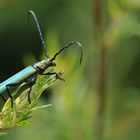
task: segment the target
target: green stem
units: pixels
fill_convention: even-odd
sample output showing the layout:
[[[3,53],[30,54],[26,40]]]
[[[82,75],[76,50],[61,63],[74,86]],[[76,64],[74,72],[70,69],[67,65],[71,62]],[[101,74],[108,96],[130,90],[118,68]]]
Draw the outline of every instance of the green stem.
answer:
[[[104,18],[103,19],[104,12],[106,12],[103,6],[104,5],[106,1],[104,0],[93,0],[94,17],[94,21],[95,37],[97,41],[97,45],[100,49],[99,61],[98,74],[98,93],[97,97],[98,99],[97,116],[97,121],[96,132],[97,138],[98,140],[102,140],[104,138],[105,122],[105,116],[106,104],[107,86],[107,72],[106,74],[107,66],[107,52],[106,45],[104,43],[103,38],[103,34],[105,27],[106,24]]]

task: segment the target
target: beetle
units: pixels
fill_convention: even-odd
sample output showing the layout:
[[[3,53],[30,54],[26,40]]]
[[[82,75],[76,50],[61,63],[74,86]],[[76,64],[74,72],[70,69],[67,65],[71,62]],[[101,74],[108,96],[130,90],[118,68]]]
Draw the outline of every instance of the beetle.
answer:
[[[47,52],[45,43],[38,20],[35,14],[32,10],[29,10],[28,13],[28,23],[29,21],[29,16],[32,15],[34,19],[37,26],[37,28],[42,45],[44,53],[46,57],[46,59],[36,63],[32,66],[29,66],[19,72],[8,79],[1,83],[0,84],[0,95],[2,99],[6,102],[6,100],[4,96],[1,94],[6,91],[11,100],[11,106],[13,106],[13,97],[10,92],[10,88],[18,86],[22,84],[22,83],[26,83],[24,84],[29,87],[28,97],[28,101],[30,105],[31,104],[30,95],[32,88],[32,87],[36,82],[38,74],[39,75],[56,75],[56,78],[63,81],[65,80],[60,77],[59,77],[57,73],[53,71],[54,72],[49,72],[45,73],[45,70],[49,68],[50,67],[55,67],[56,65],[57,64],[53,62],[60,53],[67,48],[75,44],[77,44],[80,48],[80,54],[81,52],[80,61],[80,65],[82,61],[83,51],[82,46],[79,41],[72,42],[67,45],[59,50],[52,58],[50,58]]]

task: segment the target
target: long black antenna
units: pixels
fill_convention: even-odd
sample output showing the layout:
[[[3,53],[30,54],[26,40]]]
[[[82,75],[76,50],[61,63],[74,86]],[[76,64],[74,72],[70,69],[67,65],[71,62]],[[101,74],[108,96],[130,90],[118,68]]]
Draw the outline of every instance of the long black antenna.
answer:
[[[83,51],[81,43],[76,41],[77,42],[72,42],[67,45],[58,51],[51,60],[52,61],[54,61],[56,59],[57,55],[58,55],[64,50],[72,45],[77,44],[80,48],[81,53],[80,58],[80,63],[81,65],[83,55]]]
[[[29,15],[31,14],[33,17],[36,23],[39,34],[39,38],[40,37],[43,48],[44,51],[47,58],[49,58],[49,56],[46,50],[46,45],[44,40],[43,37],[39,23],[37,18],[35,14],[32,10],[29,10],[28,13],[28,24],[29,22]]]

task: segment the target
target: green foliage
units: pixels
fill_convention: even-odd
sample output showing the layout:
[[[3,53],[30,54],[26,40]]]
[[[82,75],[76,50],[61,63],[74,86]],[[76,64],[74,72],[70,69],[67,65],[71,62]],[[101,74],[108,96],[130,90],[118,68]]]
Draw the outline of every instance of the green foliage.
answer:
[[[25,83],[24,83],[19,87],[18,88],[13,94],[14,95],[21,94],[14,100],[13,107],[12,109],[11,104],[11,99],[9,98],[4,105],[0,114],[0,130],[4,130],[8,129],[17,125],[18,126],[26,126],[30,125],[25,121],[28,120],[30,117],[31,119],[31,113],[36,110],[50,106],[50,105],[41,106],[39,107],[35,107],[39,99],[39,98],[44,90],[50,86],[56,79],[56,78],[54,75],[50,76],[45,76],[39,75],[35,84],[32,89],[32,90],[30,95],[31,103],[30,105],[27,98],[28,96],[29,88],[21,92],[23,93],[19,93],[20,90],[22,86],[24,86]],[[60,76],[63,73],[59,73]]]

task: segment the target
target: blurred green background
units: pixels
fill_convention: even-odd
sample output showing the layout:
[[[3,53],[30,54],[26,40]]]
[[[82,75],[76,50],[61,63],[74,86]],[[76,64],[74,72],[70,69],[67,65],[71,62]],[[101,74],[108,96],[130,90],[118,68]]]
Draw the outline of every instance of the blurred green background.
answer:
[[[66,80],[66,82],[57,81],[52,87],[50,87],[47,94],[44,93],[41,98],[39,104],[51,103],[54,105],[47,109],[36,111],[38,112],[33,113],[33,118],[29,120],[31,127],[17,127],[10,130],[8,134],[0,137],[0,140],[22,140],[26,139],[41,140],[100,140],[140,140],[140,1],[136,0],[132,1],[128,0],[70,0],[72,1],[64,0],[10,0],[0,0],[0,65],[0,83],[28,65],[31,65],[35,62],[41,60],[42,50],[40,41],[36,27],[32,18],[31,18],[29,26],[27,23],[27,12],[29,9],[33,10],[36,14],[40,23],[47,46],[48,53],[52,56],[56,53],[55,52],[68,43],[77,40],[82,43],[84,50],[83,64],[80,67],[79,60],[79,53],[77,48],[72,48],[66,51],[56,60],[57,66],[57,71],[63,70],[64,72],[63,76]]]

